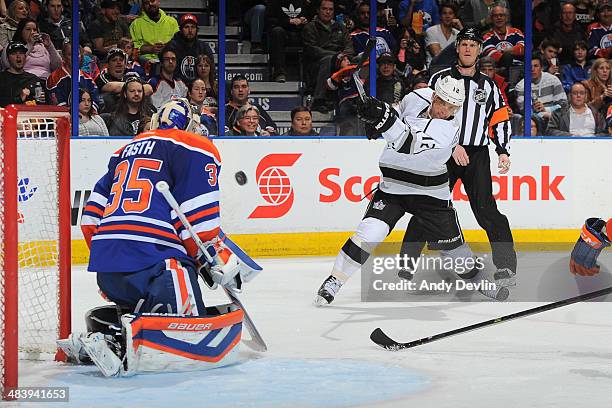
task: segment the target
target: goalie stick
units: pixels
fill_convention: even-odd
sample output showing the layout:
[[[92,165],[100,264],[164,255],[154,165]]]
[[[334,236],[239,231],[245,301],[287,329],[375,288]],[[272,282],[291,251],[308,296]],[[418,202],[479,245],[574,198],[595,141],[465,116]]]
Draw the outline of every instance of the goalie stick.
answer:
[[[176,213],[182,223],[189,232],[198,247],[206,257],[208,262],[212,265],[213,259],[205,248],[203,243],[184,214],[180,209],[178,203],[170,191],[168,183],[164,181],[156,182],[156,188],[163,196],[171,207]],[[267,351],[267,346],[261,335],[254,324],[244,305],[238,296],[237,292],[232,288],[221,286],[224,290],[231,301],[237,304],[242,310],[244,314],[244,322],[247,329],[251,335],[252,341],[243,340],[247,346],[256,351],[264,352]]]
[[[375,37],[370,37],[367,42],[364,50],[362,54],[361,59],[352,75],[353,79],[355,83],[358,94],[362,102],[364,102],[367,95],[364,88],[359,75],[360,70],[364,67],[365,62],[367,61],[370,56],[372,49],[376,46],[376,41]]]
[[[422,345],[463,333],[479,329],[497,324],[547,311],[579,302],[588,300],[606,295],[612,293],[612,287],[608,287],[600,290],[569,298],[559,301],[521,311],[463,327],[405,343],[398,342],[390,338],[378,327],[371,333],[370,338],[373,342],[382,347],[389,350],[395,351],[407,349]]]

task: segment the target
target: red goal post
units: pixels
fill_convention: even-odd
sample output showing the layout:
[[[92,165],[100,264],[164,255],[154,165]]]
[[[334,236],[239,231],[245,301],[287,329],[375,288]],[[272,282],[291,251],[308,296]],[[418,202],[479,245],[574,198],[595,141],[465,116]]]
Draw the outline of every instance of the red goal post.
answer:
[[[66,357],[56,349],[55,340],[68,336],[71,330],[70,254],[71,232],[70,213],[70,114],[67,108],[51,106],[31,106],[12,105],[0,110],[0,188],[1,212],[0,237],[1,241],[0,260],[0,366],[2,397],[6,397],[9,390],[18,386],[18,359],[44,359],[49,356],[61,361]]]

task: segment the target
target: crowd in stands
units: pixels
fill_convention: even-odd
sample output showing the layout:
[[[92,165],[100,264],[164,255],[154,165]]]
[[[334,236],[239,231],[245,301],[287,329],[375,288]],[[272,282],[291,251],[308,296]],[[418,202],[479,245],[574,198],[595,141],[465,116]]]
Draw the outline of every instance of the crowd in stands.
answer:
[[[214,53],[208,43],[197,36],[199,28],[214,21],[201,21],[204,11],[218,13],[218,3],[208,0],[208,8],[175,15],[165,11],[161,0],[83,0],[79,2],[79,132],[81,136],[96,135],[130,136],[149,128],[151,115],[170,98],[187,98],[200,112],[202,126],[210,136],[217,133],[217,123],[224,124],[227,135],[248,136],[277,135],[283,133],[261,104],[254,103],[247,76],[233,75],[225,90],[219,89]],[[241,38],[250,41],[250,54],[268,54],[272,82],[283,83],[292,77],[290,53],[300,52],[303,104],[290,111],[290,135],[317,135],[313,125],[313,110],[333,117],[337,135],[356,135],[365,133],[356,116],[357,86],[352,76],[356,69],[365,89],[369,90],[369,67],[359,67],[370,34],[370,0],[226,0],[227,24],[241,26]],[[427,86],[431,74],[456,63],[455,40],[458,31],[467,26],[478,27],[483,39],[479,69],[497,83],[513,115],[514,134],[522,134],[525,96],[523,75],[525,63],[524,0],[377,0],[376,27],[376,96],[395,105],[410,91]],[[530,100],[532,135],[580,135],[612,133],[612,82],[609,58],[612,48],[612,0],[533,0],[533,54],[531,58],[532,79]],[[71,105],[72,45],[71,4],[65,0],[0,0],[0,107],[13,103]],[[225,104],[225,119],[218,119],[219,102]]]

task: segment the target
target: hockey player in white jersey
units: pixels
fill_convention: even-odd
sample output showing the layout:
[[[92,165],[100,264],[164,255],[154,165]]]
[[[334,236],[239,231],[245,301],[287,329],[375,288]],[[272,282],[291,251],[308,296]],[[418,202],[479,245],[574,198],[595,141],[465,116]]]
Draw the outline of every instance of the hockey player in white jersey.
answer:
[[[371,139],[382,135],[387,143],[379,160],[381,175],[379,187],[372,198],[364,216],[355,233],[344,245],[336,258],[331,275],[327,277],[319,289],[315,301],[316,305],[324,305],[332,302],[343,284],[362,267],[369,255],[361,244],[381,243],[404,214],[411,213],[428,233],[426,239],[431,249],[440,249],[444,257],[455,259],[473,257],[472,252],[464,241],[454,208],[452,208],[446,164],[451,155],[453,147],[458,143],[459,124],[452,117],[465,100],[464,88],[459,80],[449,77],[436,84],[435,91],[429,88],[419,89],[407,95],[399,106],[395,108],[375,98],[366,97],[358,109],[360,119],[373,129]],[[509,293],[506,287],[482,293],[497,300],[505,300]],[[408,255],[414,259],[418,258],[423,248],[422,242],[409,245]],[[475,279],[481,269],[476,268],[459,275],[462,279]]]

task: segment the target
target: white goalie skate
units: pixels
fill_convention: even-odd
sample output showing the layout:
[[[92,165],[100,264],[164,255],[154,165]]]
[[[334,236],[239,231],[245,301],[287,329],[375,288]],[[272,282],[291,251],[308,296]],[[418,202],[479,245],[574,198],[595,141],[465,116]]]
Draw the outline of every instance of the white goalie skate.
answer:
[[[60,339],[56,341],[57,346],[65,353],[68,359],[68,362],[79,364],[91,364],[93,363],[91,359],[87,354],[82,345],[80,338],[88,335],[88,333],[71,333],[68,338]]]
[[[91,334],[78,338],[87,354],[106,377],[113,377],[119,375],[122,363],[120,359],[109,346],[108,341],[102,333],[91,333]]]

